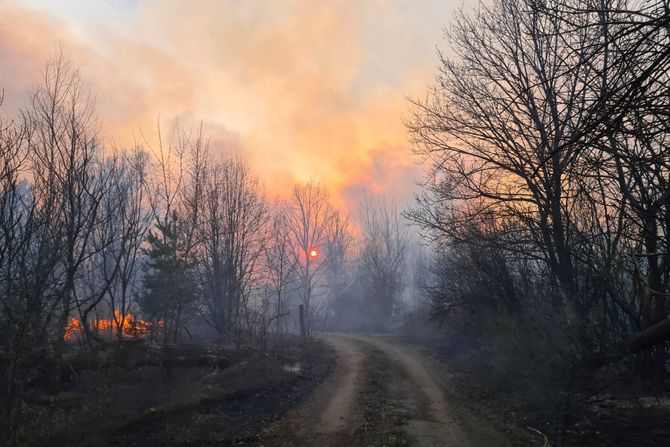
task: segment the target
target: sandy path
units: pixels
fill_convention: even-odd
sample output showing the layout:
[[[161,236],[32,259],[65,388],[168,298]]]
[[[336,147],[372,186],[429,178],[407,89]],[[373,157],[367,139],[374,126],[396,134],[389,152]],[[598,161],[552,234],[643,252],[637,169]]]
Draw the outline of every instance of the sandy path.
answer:
[[[284,419],[270,428],[261,445],[270,446],[306,446],[345,447],[354,446],[353,433],[356,426],[356,397],[360,382],[363,356],[360,347],[361,342],[345,336],[337,335],[329,335],[326,340],[336,350],[337,362],[334,372],[317,389],[312,396]]]
[[[316,397],[316,406],[321,409],[318,422],[315,426],[316,431],[323,434],[331,434],[345,431],[351,424],[355,411],[355,399],[361,373],[362,354],[358,343],[347,337],[332,335],[327,340],[336,350],[338,358],[335,372],[317,392]]]
[[[350,447],[369,444],[371,432],[376,445],[395,445],[393,440],[398,438],[387,427],[370,427],[369,421],[364,421],[364,414],[370,408],[364,408],[362,396],[383,403],[377,411],[402,415],[402,422],[396,428],[409,443],[417,446],[466,447],[470,445],[454,419],[444,395],[440,374],[434,373],[432,362],[410,346],[389,337],[336,334],[326,336],[326,341],[336,349],[337,361],[334,373],[317,389],[313,395],[281,421],[270,428],[260,445],[267,446],[299,446]],[[380,368],[385,368],[385,382],[382,387],[385,391],[379,395],[379,384],[371,382]],[[373,362],[373,357],[382,358],[383,362]],[[362,429],[366,435],[365,442],[361,437]],[[376,352],[375,356],[370,356],[371,349]],[[390,443],[385,442],[387,436],[391,439]]]
[[[439,375],[435,373],[432,362],[426,358],[412,346],[387,337],[379,336],[363,336],[353,335],[349,337],[371,344],[381,351],[398,367],[404,372],[404,377],[399,379],[404,382],[400,392],[410,408],[408,424],[404,428],[413,441],[413,445],[422,446],[464,447],[470,445],[455,419],[444,395],[444,385]],[[411,411],[416,406],[418,410]]]

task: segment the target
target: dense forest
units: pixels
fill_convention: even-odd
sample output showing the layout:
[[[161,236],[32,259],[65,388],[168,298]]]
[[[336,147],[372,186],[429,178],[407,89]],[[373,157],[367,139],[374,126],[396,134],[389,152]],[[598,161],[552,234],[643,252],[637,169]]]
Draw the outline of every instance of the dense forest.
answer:
[[[666,396],[670,341],[670,7],[667,0],[499,0],[459,12],[447,27],[435,79],[424,98],[409,100],[406,123],[411,153],[426,171],[414,204],[404,209],[384,194],[364,193],[356,210],[337,209],[327,186],[315,180],[297,184],[285,197],[268,190],[240,149],[211,144],[205,125],[157,120],[155,129],[142,129],[135,147],[117,147],[100,139],[101,121],[89,82],[62,49],[48,57],[40,81],[25,93],[25,106],[16,113],[0,113],[0,432],[16,445],[27,442],[35,415],[35,389],[59,387],[81,371],[119,360],[131,342],[140,341],[151,349],[202,343],[267,353],[325,331],[394,333],[423,344],[444,343],[477,353],[471,369],[494,383],[501,400],[514,400],[515,411],[525,412],[548,445],[574,445],[575,422],[599,400]]]

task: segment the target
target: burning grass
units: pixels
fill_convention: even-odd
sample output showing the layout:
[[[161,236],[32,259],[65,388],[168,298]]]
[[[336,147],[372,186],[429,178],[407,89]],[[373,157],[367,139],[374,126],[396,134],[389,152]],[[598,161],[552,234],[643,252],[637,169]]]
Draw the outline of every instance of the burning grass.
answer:
[[[162,321],[152,322],[138,318],[131,313],[123,314],[116,309],[111,318],[107,319],[97,318],[86,323],[87,329],[103,336],[111,339],[114,334],[120,334],[122,338],[126,339],[137,338],[144,338],[156,333],[164,324]],[[84,337],[85,325],[79,318],[72,317],[67,325],[64,337],[66,341],[75,341],[80,340]]]

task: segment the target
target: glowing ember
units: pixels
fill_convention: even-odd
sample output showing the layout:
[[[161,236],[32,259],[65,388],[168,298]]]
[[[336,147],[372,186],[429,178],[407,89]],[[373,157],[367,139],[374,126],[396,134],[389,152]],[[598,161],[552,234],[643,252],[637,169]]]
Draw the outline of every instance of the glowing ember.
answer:
[[[125,314],[125,320],[119,311],[115,310],[113,319],[96,319],[89,322],[88,326],[90,330],[106,336],[112,336],[119,326],[123,329],[123,338],[131,338],[144,337],[149,335],[152,328],[163,326],[163,321],[155,322],[149,322],[136,318],[131,313]],[[79,339],[83,336],[84,330],[82,323],[78,318],[72,317],[66,328],[64,339],[70,341]]]

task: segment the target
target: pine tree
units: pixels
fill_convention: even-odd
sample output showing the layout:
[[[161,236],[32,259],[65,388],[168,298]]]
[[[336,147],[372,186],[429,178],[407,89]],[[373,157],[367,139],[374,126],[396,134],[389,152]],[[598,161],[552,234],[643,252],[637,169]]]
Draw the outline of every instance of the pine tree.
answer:
[[[162,322],[164,341],[178,342],[180,329],[184,322],[192,311],[192,307],[196,294],[196,290],[193,274],[193,264],[184,253],[185,237],[183,226],[175,212],[165,225],[159,225],[156,232],[150,231],[147,240],[149,246],[145,251],[147,258],[144,265],[143,292],[140,297],[140,307],[146,318],[156,323]]]

